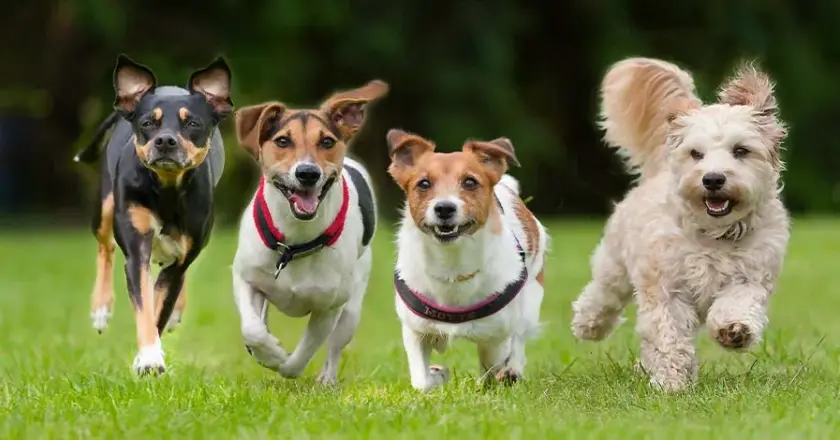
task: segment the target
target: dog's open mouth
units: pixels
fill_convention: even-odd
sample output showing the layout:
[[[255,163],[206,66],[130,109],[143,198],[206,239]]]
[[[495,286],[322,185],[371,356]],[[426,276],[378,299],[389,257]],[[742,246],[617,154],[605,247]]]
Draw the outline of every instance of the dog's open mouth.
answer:
[[[430,229],[436,239],[445,243],[454,241],[459,237],[469,232],[474,224],[473,220],[459,225],[455,224],[444,224],[432,225]]]
[[[293,188],[284,184],[278,180],[273,180],[273,185],[288,199],[293,215],[300,220],[310,220],[315,217],[321,202],[336,179],[332,176],[321,188],[305,189],[297,188]]]
[[[721,197],[707,196],[704,200],[705,207],[708,215],[715,217],[722,217],[727,215],[731,212],[735,202],[729,198]]]

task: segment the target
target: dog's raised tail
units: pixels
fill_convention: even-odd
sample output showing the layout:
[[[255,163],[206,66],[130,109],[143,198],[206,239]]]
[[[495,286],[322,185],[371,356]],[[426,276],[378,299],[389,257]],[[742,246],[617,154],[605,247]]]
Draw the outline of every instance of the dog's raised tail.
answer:
[[[603,79],[601,90],[601,128],[605,130],[604,138],[609,146],[618,149],[631,173],[647,176],[654,174],[662,168],[666,159],[667,148],[665,144],[670,119],[680,112],[699,107],[701,103],[696,93],[692,76],[672,63],[650,58],[633,57],[622,60],[612,65]]]
[[[98,158],[102,148],[103,139],[108,131],[118,120],[120,116],[115,110],[99,125],[94,133],[93,139],[88,143],[86,147],[79,152],[74,157],[74,162],[91,163],[95,162]]]

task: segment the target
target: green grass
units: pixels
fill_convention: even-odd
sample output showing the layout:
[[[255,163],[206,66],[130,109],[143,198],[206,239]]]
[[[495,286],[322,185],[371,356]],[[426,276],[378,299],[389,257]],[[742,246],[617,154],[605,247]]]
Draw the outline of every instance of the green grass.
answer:
[[[257,365],[244,350],[231,292],[229,267],[235,246],[233,231],[218,230],[189,278],[190,295],[184,321],[176,333],[164,337],[169,372],[162,378],[136,379],[129,367],[135,353],[135,328],[122,276],[122,257],[116,260],[116,314],[104,335],[95,334],[88,319],[89,293],[94,274],[94,240],[85,231],[0,233],[0,394],[0,438],[423,438],[831,438],[840,428],[838,384],[840,317],[840,222],[827,220],[797,221],[780,287],[771,304],[771,319],[764,343],[747,355],[730,354],[715,346],[704,333],[698,338],[703,364],[698,385],[687,392],[669,396],[649,388],[645,379],[633,373],[632,363],[638,353],[638,341],[633,332],[633,317],[609,339],[601,344],[575,342],[569,331],[570,303],[589,279],[588,256],[599,238],[601,223],[552,223],[554,248],[547,265],[547,289],[542,309],[545,333],[528,347],[528,380],[511,388],[479,389],[476,385],[477,362],[474,345],[458,342],[437,360],[453,369],[453,380],[443,389],[421,396],[410,387],[390,282],[394,251],[391,232],[383,227],[377,235],[374,269],[359,331],[344,355],[338,390],[321,389],[313,380],[324,360],[321,352],[301,380],[286,380]],[[271,328],[288,348],[296,343],[305,322],[271,314]]]

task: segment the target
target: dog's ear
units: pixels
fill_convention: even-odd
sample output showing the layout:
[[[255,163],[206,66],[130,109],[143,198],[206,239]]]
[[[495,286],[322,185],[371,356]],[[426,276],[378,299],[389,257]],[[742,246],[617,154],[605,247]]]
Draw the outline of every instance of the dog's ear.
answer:
[[[122,53],[118,58],[113,74],[113,85],[116,93],[116,97],[113,105],[116,111],[120,113],[125,119],[132,120],[137,105],[144,95],[154,88],[156,84],[156,79],[152,71],[147,67],[135,62]]]
[[[193,93],[197,92],[204,96],[208,103],[212,108],[217,121],[220,121],[229,115],[233,109],[233,104],[230,97],[231,81],[231,72],[225,60],[221,56],[206,67],[198,70],[191,75],[188,82],[188,89]]]
[[[475,155],[488,172],[488,175],[494,184],[498,182],[510,166],[520,166],[515,154],[514,146],[508,138],[501,137],[488,142],[480,141],[468,141],[463,147],[462,151]]]
[[[726,104],[748,106],[754,109],[755,122],[763,137],[768,140],[771,145],[772,159],[777,168],[783,167],[780,156],[781,145],[787,134],[787,129],[784,123],[779,119],[777,102],[774,92],[774,84],[768,75],[759,69],[755,61],[742,61],[732,78],[721,88],[718,94],[720,102]]]
[[[339,92],[333,95],[322,104],[321,108],[327,115],[329,119],[339,130],[344,142],[349,142],[364,124],[366,112],[366,106],[371,102],[386,96],[390,88],[386,82],[379,80],[374,80],[361,87],[353,90]]]
[[[278,102],[270,102],[246,107],[240,109],[235,112],[235,131],[239,144],[256,159],[259,159],[260,151],[263,142],[267,141],[268,132],[273,123],[279,122],[279,121],[286,109],[284,105]]]
[[[418,135],[398,129],[391,129],[387,134],[386,138],[391,159],[391,164],[389,165],[388,172],[399,185],[404,187],[409,175],[409,171],[413,168],[416,163],[418,158],[435,150],[434,144]]]

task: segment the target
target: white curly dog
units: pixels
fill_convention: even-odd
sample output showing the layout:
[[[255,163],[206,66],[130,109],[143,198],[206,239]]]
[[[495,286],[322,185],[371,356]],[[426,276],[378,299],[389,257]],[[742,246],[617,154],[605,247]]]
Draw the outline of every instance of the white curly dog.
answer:
[[[696,95],[692,75],[669,62],[647,58],[629,58],[612,65],[602,83],[602,125],[607,143],[621,152],[630,171],[640,174],[638,184],[630,191],[607,222],[603,238],[592,256],[592,280],[573,304],[572,332],[578,339],[603,340],[622,319],[621,314],[635,294],[638,307],[637,332],[641,339],[641,365],[653,384],[670,391],[681,390],[697,379],[698,361],[693,339],[701,324],[725,348],[742,352],[759,340],[766,325],[768,301],[781,271],[789,237],[789,216],[780,199],[781,146],[787,128],[779,119],[771,80],[751,63],[744,63],[718,93],[719,103],[704,105]]]

